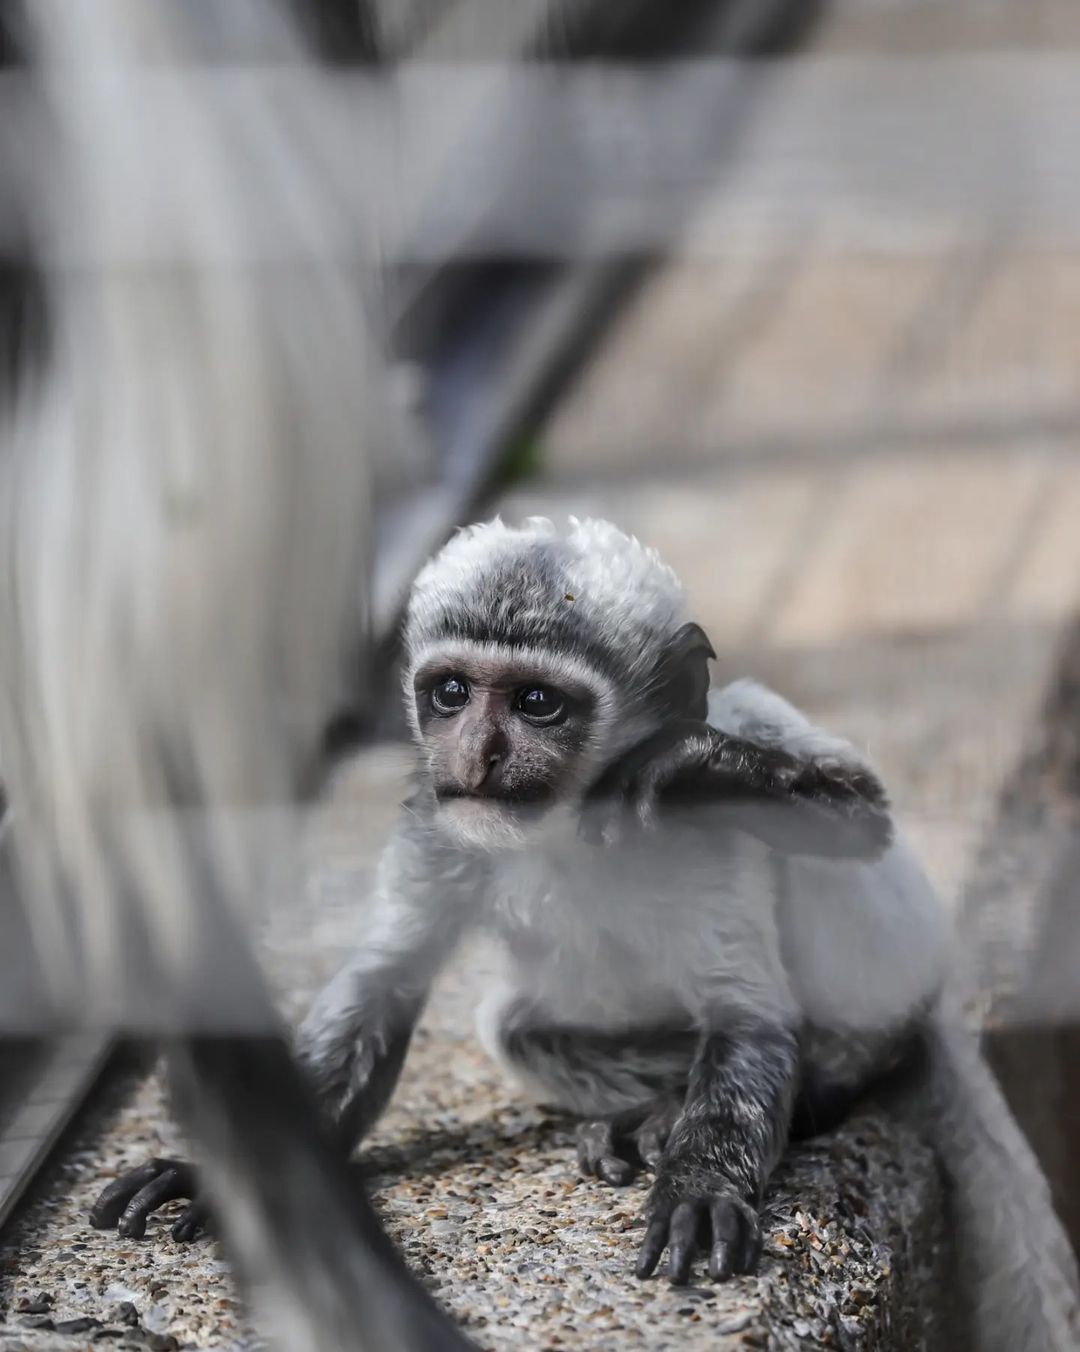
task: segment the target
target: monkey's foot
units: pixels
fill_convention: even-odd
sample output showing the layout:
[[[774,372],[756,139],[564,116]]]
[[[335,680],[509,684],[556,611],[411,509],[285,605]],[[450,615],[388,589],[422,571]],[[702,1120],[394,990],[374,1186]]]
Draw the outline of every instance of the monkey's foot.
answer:
[[[121,1236],[140,1239],[144,1236],[149,1215],[167,1202],[182,1198],[193,1199],[172,1226],[172,1237],[181,1242],[191,1241],[207,1227],[208,1207],[199,1198],[199,1185],[194,1165],[174,1159],[154,1158],[143,1165],[129,1171],[103,1189],[89,1213],[90,1224],[96,1228],[106,1229],[116,1225]]]
[[[734,1193],[724,1180],[717,1180],[715,1187],[704,1185],[700,1176],[691,1184],[680,1182],[676,1175],[660,1173],[652,1190],[646,1210],[647,1227],[634,1272],[640,1279],[652,1275],[666,1247],[669,1251],[667,1274],[672,1285],[684,1285],[688,1281],[693,1261],[698,1252],[707,1253],[709,1275],[717,1281],[754,1271],[763,1244],[759,1219],[755,1208]]]
[[[579,1166],[584,1176],[596,1177],[612,1186],[619,1187],[628,1185],[643,1166],[653,1170],[658,1168],[671,1131],[681,1111],[681,1102],[676,1096],[662,1096],[644,1107],[605,1118],[583,1121],[577,1128],[577,1152]]]

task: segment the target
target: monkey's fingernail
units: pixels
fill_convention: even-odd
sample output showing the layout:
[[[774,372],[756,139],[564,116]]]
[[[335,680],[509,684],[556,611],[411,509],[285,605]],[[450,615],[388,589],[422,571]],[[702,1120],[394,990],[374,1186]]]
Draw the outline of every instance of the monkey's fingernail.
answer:
[[[724,1280],[732,1275],[731,1246],[727,1241],[720,1241],[713,1246],[710,1254],[709,1271],[710,1277],[715,1280]]]
[[[625,1186],[632,1180],[633,1172],[632,1166],[626,1161],[614,1156],[602,1158],[597,1169],[598,1176],[610,1185],[618,1187]]]
[[[668,1277],[671,1284],[679,1286],[687,1284],[689,1278],[692,1256],[692,1247],[673,1244],[671,1250],[668,1267]]]
[[[141,1239],[145,1236],[146,1226],[146,1218],[140,1214],[122,1217],[117,1226],[118,1234],[124,1238]]]

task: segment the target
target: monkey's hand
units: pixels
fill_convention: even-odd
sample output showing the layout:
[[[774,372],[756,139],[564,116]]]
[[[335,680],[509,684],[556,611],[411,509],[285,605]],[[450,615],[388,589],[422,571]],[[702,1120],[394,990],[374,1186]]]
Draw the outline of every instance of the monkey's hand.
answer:
[[[762,1242],[760,1222],[756,1208],[742,1196],[735,1183],[692,1157],[675,1154],[664,1157],[645,1207],[646,1231],[634,1270],[640,1279],[652,1275],[666,1247],[669,1252],[667,1275],[672,1285],[685,1285],[697,1252],[708,1253],[708,1273],[716,1281],[753,1271],[760,1256]]]
[[[209,1208],[201,1198],[197,1174],[193,1165],[183,1161],[165,1158],[155,1158],[123,1174],[101,1191],[89,1214],[90,1225],[100,1229],[117,1227],[119,1234],[128,1238],[143,1238],[148,1217],[167,1202],[179,1199],[191,1199],[191,1204],[181,1212],[171,1228],[172,1237],[181,1243],[193,1240],[208,1226]]]
[[[582,833],[595,843],[616,844],[632,831],[653,829],[663,809],[713,803],[723,806],[732,824],[751,832],[784,853],[833,857],[876,858],[892,842],[893,828],[887,795],[879,779],[862,763],[830,755],[801,758],[780,747],[755,743],[717,729],[704,722],[687,720],[673,724],[639,744],[606,771],[590,791],[582,819]]]

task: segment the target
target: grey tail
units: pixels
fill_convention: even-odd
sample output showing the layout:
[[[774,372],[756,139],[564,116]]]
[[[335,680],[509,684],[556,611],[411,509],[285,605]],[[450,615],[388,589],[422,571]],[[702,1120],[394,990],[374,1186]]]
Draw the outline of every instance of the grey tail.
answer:
[[[1080,1346],[1080,1281],[1075,1254],[1053,1206],[1048,1182],[976,1042],[959,1019],[941,1010],[931,1022],[928,1040],[928,1093],[933,1141],[953,1185],[958,1266],[974,1352],[1075,1352]]]

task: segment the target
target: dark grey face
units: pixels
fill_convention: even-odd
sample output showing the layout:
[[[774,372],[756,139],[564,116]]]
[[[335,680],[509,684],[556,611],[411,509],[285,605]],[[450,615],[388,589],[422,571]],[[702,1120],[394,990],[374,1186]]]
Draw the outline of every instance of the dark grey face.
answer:
[[[457,834],[478,843],[495,844],[500,833],[511,832],[538,817],[582,784],[596,701],[594,693],[578,681],[556,684],[523,661],[494,663],[468,654],[455,661],[429,665],[418,670],[414,684],[417,716],[441,817]]]

